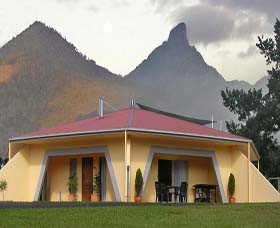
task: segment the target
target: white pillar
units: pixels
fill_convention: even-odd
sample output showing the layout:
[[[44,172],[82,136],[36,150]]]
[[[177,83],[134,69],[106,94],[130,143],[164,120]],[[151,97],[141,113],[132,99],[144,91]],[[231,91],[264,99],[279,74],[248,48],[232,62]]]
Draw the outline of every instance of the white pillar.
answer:
[[[129,137],[128,139],[127,132],[126,130],[125,133],[125,175],[126,173],[125,178],[126,178],[125,183],[125,199],[128,203],[130,199],[130,173],[131,169],[130,164],[130,159],[131,141]]]
[[[250,158],[250,151],[251,147],[250,149],[251,146],[249,142],[248,144],[248,202],[250,202],[250,188],[251,190],[250,181],[250,161],[251,163]]]

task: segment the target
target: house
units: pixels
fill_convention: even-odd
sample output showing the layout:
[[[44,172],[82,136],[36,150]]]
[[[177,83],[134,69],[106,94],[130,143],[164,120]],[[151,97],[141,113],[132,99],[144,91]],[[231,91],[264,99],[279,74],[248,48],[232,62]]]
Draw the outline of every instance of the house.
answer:
[[[156,202],[155,182],[162,181],[169,185],[179,185],[183,181],[188,182],[187,193],[187,202],[194,202],[196,195],[193,186],[200,184],[217,186],[217,202],[228,203],[228,193],[227,186],[230,173],[234,173],[236,184],[235,198],[237,202],[271,202],[280,201],[280,195],[261,173],[258,169],[259,154],[250,139],[245,138],[204,126],[203,123],[198,123],[194,120],[149,109],[133,107],[105,114],[103,112],[103,99],[100,99],[100,108],[99,115],[94,117],[63,125],[52,127],[9,139],[9,161],[0,172],[0,180],[5,179],[8,183],[8,188],[5,194],[5,200],[20,201],[37,201],[41,200],[58,201],[68,201],[68,190],[67,183],[69,176],[73,175],[77,177],[78,184],[77,193],[78,201],[89,201],[92,190],[93,177],[96,173],[100,173],[101,185],[101,201],[134,201],[135,189],[134,190],[135,173],[138,168],[142,169],[144,184],[142,194],[144,202]]]

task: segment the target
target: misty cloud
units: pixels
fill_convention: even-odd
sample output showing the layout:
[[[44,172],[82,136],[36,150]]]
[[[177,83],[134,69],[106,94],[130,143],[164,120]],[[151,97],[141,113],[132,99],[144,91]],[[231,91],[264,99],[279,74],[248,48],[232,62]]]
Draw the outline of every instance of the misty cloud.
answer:
[[[166,9],[171,7],[175,7],[175,8],[180,5],[185,1],[182,0],[150,0],[152,4],[156,6],[156,11],[160,12],[166,10]]]
[[[220,6],[228,8],[231,8],[236,10],[247,11],[255,12],[263,14],[268,18],[275,20],[275,18],[280,16],[280,11],[279,13],[280,7],[280,1],[278,0],[208,0],[209,3]]]
[[[253,56],[258,53],[258,50],[256,46],[255,45],[251,45],[253,46],[250,46],[247,50],[239,52],[238,55],[239,58],[245,58]]]
[[[190,7],[186,7],[179,10],[173,12],[172,17],[173,21],[183,21],[186,23],[188,31],[188,35],[190,39],[193,43],[199,43],[208,44],[213,42],[217,42],[229,38],[231,34],[234,27],[234,16],[231,12],[226,9],[224,9],[217,7],[213,7],[205,5],[197,5]]]
[[[91,5],[87,7],[87,9],[93,12],[99,12],[100,9],[95,5]]]
[[[149,0],[163,11],[159,11],[169,15],[174,24],[181,22],[185,22],[188,28],[190,38],[193,43],[201,43],[205,45],[212,43],[218,43],[225,40],[234,39],[240,39],[247,40],[259,35],[272,32],[272,27],[275,21],[276,17],[280,17],[280,0],[270,0],[266,1],[262,0],[205,0],[195,1],[190,5],[186,5],[186,3],[190,4],[189,1],[173,0]]]
[[[80,2],[85,0],[55,0],[59,3],[75,3]]]
[[[89,0],[56,0],[58,3],[63,4],[67,4],[73,6],[75,3],[75,7],[77,7],[77,6],[93,12],[96,13],[100,11],[100,8],[95,4],[91,3],[91,1]]]

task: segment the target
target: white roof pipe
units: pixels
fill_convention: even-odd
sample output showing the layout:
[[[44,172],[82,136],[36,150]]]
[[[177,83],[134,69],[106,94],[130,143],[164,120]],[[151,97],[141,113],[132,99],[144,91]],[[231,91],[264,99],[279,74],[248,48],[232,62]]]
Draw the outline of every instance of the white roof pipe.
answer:
[[[103,118],[104,116],[104,97],[100,97],[99,100],[99,111],[98,111],[100,118]]]
[[[134,102],[135,104],[133,97],[131,100],[131,108],[134,108],[134,104],[135,106]]]

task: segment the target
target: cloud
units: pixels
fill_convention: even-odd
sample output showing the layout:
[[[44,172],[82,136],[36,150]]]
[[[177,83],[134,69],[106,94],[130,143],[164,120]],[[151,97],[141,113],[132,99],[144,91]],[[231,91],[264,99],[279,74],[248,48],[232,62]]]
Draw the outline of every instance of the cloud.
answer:
[[[165,11],[166,9],[171,7],[173,8],[179,6],[183,3],[183,0],[150,0],[152,4],[156,6],[156,11],[159,12]]]
[[[77,7],[78,4],[78,6],[90,11],[95,12],[99,12],[100,8],[96,6],[97,5],[90,2],[92,1],[88,0],[57,0],[55,1],[61,4],[66,4]]]
[[[184,21],[186,23],[188,31],[188,35],[191,41],[195,43],[200,43],[207,44],[220,41],[226,39],[230,37],[234,26],[234,16],[231,12],[226,9],[204,5],[195,5],[197,6],[185,7],[180,9],[176,11],[174,11],[171,17],[174,22]]]
[[[120,7],[127,7],[132,5],[133,3],[132,1],[126,0],[114,0],[116,1],[111,1],[109,2],[113,5],[112,6],[117,8]]]
[[[100,9],[95,5],[91,5],[87,7],[87,9],[93,12],[99,12]]]
[[[232,30],[234,38],[238,38],[247,39],[257,35],[256,34],[260,35],[260,32],[264,33],[268,33],[272,27],[272,23],[270,26],[268,23],[265,17],[263,17],[260,15],[249,14],[242,12],[241,13],[237,13],[238,18],[235,22],[235,27],[233,31]]]
[[[252,45],[253,46],[250,46],[247,50],[239,52],[238,55],[239,58],[245,58],[253,56],[258,53],[258,50],[256,46]]]
[[[84,7],[88,10],[96,12],[99,11],[104,8],[114,8],[127,7],[132,5],[134,1],[130,0],[103,0],[102,3],[98,3],[97,1],[87,0],[54,0],[57,2],[61,4],[66,4],[73,5],[73,4],[85,6],[87,7]]]
[[[221,6],[234,9],[237,10],[256,12],[263,14],[268,18],[275,20],[275,18],[280,16],[280,11],[279,13],[280,5],[280,1],[278,0],[208,0],[208,2],[212,4]]]
[[[200,0],[192,1],[172,0],[149,0],[156,6],[157,12],[167,15],[171,19],[173,24],[183,22],[185,22],[189,31],[189,37],[193,43],[201,43],[205,45],[212,43],[218,43],[222,41],[231,39],[248,40],[254,38],[258,35],[266,34],[272,32],[272,28],[275,21],[276,17],[280,17],[280,0]]]
[[[83,1],[84,0],[55,0],[59,3],[75,3]]]

